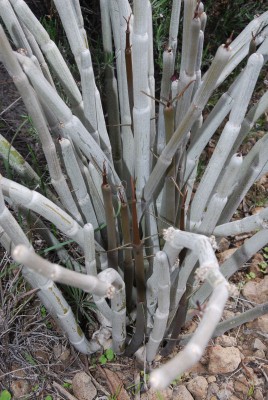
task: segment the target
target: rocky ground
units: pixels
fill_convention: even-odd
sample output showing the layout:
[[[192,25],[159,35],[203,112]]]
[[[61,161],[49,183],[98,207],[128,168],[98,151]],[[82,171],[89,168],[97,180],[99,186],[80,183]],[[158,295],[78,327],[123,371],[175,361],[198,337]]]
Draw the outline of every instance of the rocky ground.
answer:
[[[38,300],[33,300],[29,291],[25,294],[28,301],[19,315],[13,316],[13,321],[7,320],[2,312],[1,354],[0,373],[1,389],[8,389],[13,395],[12,399],[69,399],[73,400],[114,399],[124,400],[131,399],[144,399],[156,400],[161,399],[194,400],[236,400],[253,399],[257,400],[268,399],[268,314],[229,332],[211,341],[203,357],[196,366],[172,383],[169,388],[161,392],[152,392],[147,383],[150,372],[141,371],[135,360],[121,357],[101,365],[99,358],[100,354],[93,357],[87,357],[76,353],[68,344],[66,339],[62,337],[49,317],[40,315],[40,306]],[[243,286],[239,298],[229,299],[223,318],[229,318],[259,302],[268,300],[268,276],[247,281]],[[158,356],[151,368],[154,368],[167,360]],[[198,321],[188,324],[187,332],[195,330]],[[16,299],[22,303],[21,299]]]
[[[0,400],[8,399],[6,390],[11,393],[13,399],[68,399],[72,400],[111,399],[134,399],[221,400],[268,399],[268,314],[229,332],[211,341],[201,360],[196,366],[172,383],[168,389],[163,392],[153,392],[148,386],[149,371],[141,371],[135,359],[115,358],[102,365],[98,355],[91,357],[82,356],[72,349],[36,299],[35,295],[23,282],[17,269],[9,269],[12,262],[2,249],[0,260],[0,294],[1,298],[0,319]],[[238,296],[229,300],[223,318],[228,318],[251,308],[256,304],[268,301],[268,279],[265,266],[267,256],[266,252],[259,252],[242,271],[236,274],[233,279],[238,291]],[[0,112],[0,132],[11,140],[25,111],[17,93],[9,78],[1,66],[0,71],[0,95],[2,108]],[[223,241],[218,253],[219,261],[223,262],[247,238],[243,236]],[[251,195],[241,207],[241,212],[255,213],[260,205]],[[267,205],[267,175],[254,189],[254,193],[260,191],[262,198],[266,199],[261,206]],[[25,152],[25,143],[32,141],[22,132],[16,136],[15,143],[20,151]],[[197,319],[187,325],[187,332],[192,332],[199,323]],[[167,360],[158,356],[150,368],[154,368]],[[262,130],[255,135],[265,134]],[[4,168],[2,164],[0,169],[4,174]],[[15,100],[16,103],[7,109]]]

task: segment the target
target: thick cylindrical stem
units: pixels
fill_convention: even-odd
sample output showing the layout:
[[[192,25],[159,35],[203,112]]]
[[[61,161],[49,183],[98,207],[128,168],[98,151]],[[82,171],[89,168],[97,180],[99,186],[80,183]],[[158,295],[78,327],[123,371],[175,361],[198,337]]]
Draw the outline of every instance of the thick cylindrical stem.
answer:
[[[22,263],[35,272],[48,278],[68,285],[78,287],[86,292],[92,293],[97,295],[111,298],[114,292],[114,288],[109,284],[102,282],[97,278],[93,276],[86,275],[75,272],[59,266],[58,264],[53,264],[39,256],[25,246],[21,245],[18,245],[13,252],[13,258],[18,262]]]

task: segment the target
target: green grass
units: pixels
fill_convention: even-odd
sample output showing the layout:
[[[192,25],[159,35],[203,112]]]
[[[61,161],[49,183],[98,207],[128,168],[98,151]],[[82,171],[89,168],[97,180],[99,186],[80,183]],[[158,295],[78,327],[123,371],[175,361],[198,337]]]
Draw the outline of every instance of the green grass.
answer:
[[[154,41],[155,61],[156,64],[161,70],[162,66],[162,59],[163,51],[165,47],[168,42],[169,30],[170,17],[172,5],[172,2],[168,0],[154,0],[150,3],[152,4],[153,22]]]
[[[208,20],[206,30],[204,53],[204,58],[209,60],[215,53],[219,45],[224,42],[230,36],[231,32],[234,32],[234,38],[240,33],[249,22],[253,19],[255,15],[260,14],[267,10],[267,6],[264,2],[251,0],[246,2],[243,0],[236,0],[235,2],[228,0],[220,0],[218,1],[208,0],[205,2],[205,10],[208,16]]]

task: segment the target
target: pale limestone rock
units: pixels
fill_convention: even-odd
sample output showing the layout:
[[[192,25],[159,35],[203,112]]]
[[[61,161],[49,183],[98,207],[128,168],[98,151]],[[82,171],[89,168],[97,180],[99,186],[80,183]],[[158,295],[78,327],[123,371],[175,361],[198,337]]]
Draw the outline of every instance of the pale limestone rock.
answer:
[[[247,282],[243,288],[242,293],[244,297],[248,300],[258,304],[264,303],[268,301],[268,276],[266,275],[262,280],[258,282],[256,281],[251,281]]]
[[[244,374],[239,374],[236,379],[236,381],[238,381],[243,384],[246,385],[248,384],[248,380],[245,376]]]
[[[230,400],[232,394],[231,390],[227,389],[222,389],[220,390],[219,390],[217,394],[217,398],[220,400]]]
[[[257,350],[253,353],[254,357],[263,358],[263,359],[265,358],[265,354],[264,350]]]
[[[264,258],[262,254],[258,253],[256,253],[252,258],[251,263],[258,264],[259,264],[259,263],[264,261]]]
[[[234,382],[234,386],[235,392],[238,392],[244,394],[242,395],[247,395],[247,394],[249,390],[249,385],[245,385],[245,384],[237,380]]]
[[[216,377],[213,375],[209,376],[207,379],[208,383],[211,383],[216,382]]]
[[[78,372],[74,377],[72,381],[72,386],[74,394],[77,398],[79,400],[92,400],[96,397],[97,393],[97,391],[94,385],[91,380],[90,376],[88,375],[84,372]]]
[[[207,373],[207,371],[204,365],[200,362],[196,363],[190,370],[187,371],[192,375],[197,374],[203,374]]]
[[[257,319],[257,324],[255,324],[255,327],[259,329],[262,333],[268,333],[268,314],[266,314],[262,316]]]
[[[223,318],[226,320],[227,319],[229,319],[235,316],[235,313],[233,311],[229,310],[224,310],[223,314]]]
[[[219,385],[215,382],[213,382],[208,385],[207,397],[209,398],[213,395],[217,395],[217,394],[219,390]]]
[[[253,398],[256,400],[264,400],[264,398],[262,392],[260,388],[255,388],[253,395]]]
[[[268,365],[264,365],[263,364],[262,369],[266,374],[268,377]]]
[[[172,389],[168,388],[164,390],[161,390],[155,391],[151,388],[145,393],[141,394],[141,400],[160,400],[158,399],[165,400],[171,400],[174,398]]]
[[[173,395],[173,400],[194,400],[193,396],[191,394],[184,385],[177,386],[179,387],[174,388]]]
[[[254,273],[256,277],[258,277],[262,278],[263,276],[263,274],[260,269],[259,264],[260,263],[264,261],[264,257],[259,253],[258,253],[254,255],[252,259],[249,267],[249,271]]]
[[[262,273],[258,264],[251,264],[249,268],[249,273],[251,274],[253,273],[255,278],[261,278],[263,277],[263,273]]]
[[[221,336],[216,338],[215,343],[217,345],[219,345],[223,347],[227,347],[236,346],[237,342],[235,337],[232,337],[227,335],[223,335]]]
[[[252,215],[258,214],[259,213],[265,209],[265,207],[259,206],[258,206],[252,209]]]
[[[267,346],[258,338],[257,337],[254,341],[253,346],[253,348],[259,350],[263,350],[263,351],[267,350]]]
[[[258,318],[253,321],[251,321],[246,324],[247,328],[254,331],[254,332],[258,331],[265,334],[268,334],[268,313]]]
[[[208,384],[207,380],[203,377],[202,376],[198,376],[192,379],[191,379],[187,385],[187,388],[191,394],[192,394],[195,399],[196,400],[201,400],[205,398],[207,394]]]
[[[219,346],[214,346],[210,349],[209,356],[209,360],[208,371],[213,374],[222,373],[226,373],[233,372],[237,368],[241,361],[241,355],[238,349],[234,347],[228,347],[224,348],[218,345]]]

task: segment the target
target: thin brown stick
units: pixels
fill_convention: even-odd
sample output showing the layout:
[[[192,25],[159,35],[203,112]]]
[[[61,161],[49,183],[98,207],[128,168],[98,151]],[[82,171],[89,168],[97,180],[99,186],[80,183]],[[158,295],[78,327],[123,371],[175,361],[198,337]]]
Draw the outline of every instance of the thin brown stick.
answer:
[[[108,250],[107,254],[109,267],[114,268],[117,272],[118,268],[118,259],[117,242],[117,238],[116,225],[114,215],[114,210],[112,200],[112,191],[110,186],[107,180],[107,173],[105,163],[103,165],[103,171],[102,175],[103,175],[102,191],[106,220],[107,228],[108,246]]]
[[[131,13],[127,20],[124,16],[124,18],[127,24],[126,32],[126,40],[125,55],[126,69],[127,79],[128,89],[129,103],[131,115],[132,116],[133,109],[134,105],[133,86],[133,80],[132,59],[132,52],[130,40],[130,30],[129,26],[131,17]],[[133,117],[132,120],[133,122]]]
[[[126,291],[126,307],[129,314],[131,312],[132,300],[132,292],[134,277],[134,267],[132,259],[132,248],[125,248],[124,253],[123,269],[124,271],[124,279]],[[131,243],[130,225],[128,205],[126,203],[123,196],[119,193],[121,203],[121,207],[120,211],[121,215],[121,222],[123,241],[125,245]]]
[[[133,247],[133,251],[135,263],[135,277],[137,292],[137,307],[136,328],[135,332],[132,338],[131,342],[127,348],[125,354],[129,356],[133,355],[138,349],[144,341],[146,324],[146,289],[144,267],[143,246],[143,242],[140,238],[136,204],[135,190],[133,180],[131,180],[132,192],[132,209]]]
[[[54,388],[55,388],[57,392],[64,396],[66,399],[71,400],[78,400],[77,398],[72,395],[63,387],[56,382],[54,381],[52,384]]]

